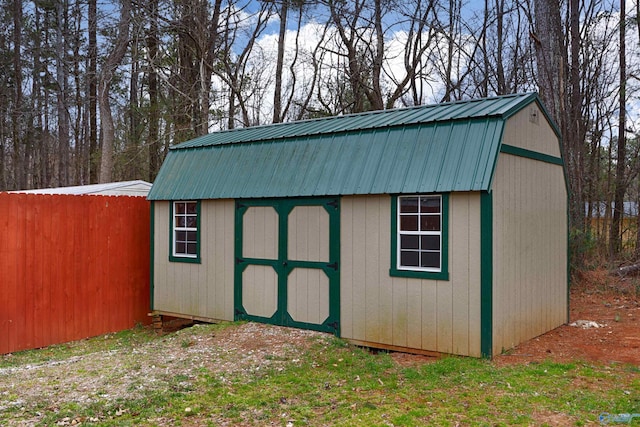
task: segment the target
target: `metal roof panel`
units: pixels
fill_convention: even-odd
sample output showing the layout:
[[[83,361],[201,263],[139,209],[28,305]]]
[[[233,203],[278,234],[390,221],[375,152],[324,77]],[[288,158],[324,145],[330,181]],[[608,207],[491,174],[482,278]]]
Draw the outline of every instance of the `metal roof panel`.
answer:
[[[356,194],[386,194],[489,190],[506,118],[538,99],[534,93],[447,104],[377,112],[284,124],[280,124],[215,133],[186,142],[170,150],[149,195],[150,200],[287,197]]]

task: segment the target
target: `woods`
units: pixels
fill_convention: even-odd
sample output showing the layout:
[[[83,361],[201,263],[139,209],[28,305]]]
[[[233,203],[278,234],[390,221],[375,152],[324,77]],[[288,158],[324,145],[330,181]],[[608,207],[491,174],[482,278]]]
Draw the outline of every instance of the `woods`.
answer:
[[[640,251],[640,187],[638,153],[640,149],[640,7],[637,2],[533,0],[382,0],[345,2],[338,0],[178,0],[127,0],[99,3],[95,0],[0,0],[0,190],[27,189],[133,179],[154,180],[169,146],[212,131],[371,110],[402,107],[519,92],[538,91],[563,136],[563,154],[569,183],[572,256],[575,267],[598,258],[621,261],[635,259]]]

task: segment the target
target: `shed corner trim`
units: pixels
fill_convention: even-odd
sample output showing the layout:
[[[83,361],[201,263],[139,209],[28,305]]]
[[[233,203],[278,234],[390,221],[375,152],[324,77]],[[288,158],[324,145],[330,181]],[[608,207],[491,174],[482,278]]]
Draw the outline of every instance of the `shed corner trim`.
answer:
[[[482,357],[489,358],[493,358],[493,200],[492,193],[485,191],[481,192],[480,221],[481,251],[480,257],[481,261],[480,272],[480,314],[481,318],[480,325],[480,339],[481,353]]]

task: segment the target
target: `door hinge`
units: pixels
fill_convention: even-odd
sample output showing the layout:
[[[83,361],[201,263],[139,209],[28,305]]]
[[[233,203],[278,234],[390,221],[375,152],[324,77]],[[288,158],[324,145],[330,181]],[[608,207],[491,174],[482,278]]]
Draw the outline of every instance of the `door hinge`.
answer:
[[[331,264],[328,264],[327,267],[333,269],[335,271],[339,270],[338,269],[338,263],[337,261]]]
[[[338,206],[338,200],[336,199],[331,201],[330,201],[325,204],[328,206],[330,206],[337,210]]]
[[[340,324],[336,321],[332,322],[327,324],[327,325],[336,331],[338,330],[339,325]]]
[[[238,265],[244,262],[245,261],[241,258],[237,257],[235,259],[235,264]]]

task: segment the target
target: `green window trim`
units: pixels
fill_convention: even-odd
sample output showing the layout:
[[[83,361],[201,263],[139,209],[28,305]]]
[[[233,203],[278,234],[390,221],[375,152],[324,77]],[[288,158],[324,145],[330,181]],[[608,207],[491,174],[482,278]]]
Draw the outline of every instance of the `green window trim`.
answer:
[[[447,281],[449,280],[448,260],[449,244],[449,193],[444,193],[440,194],[416,194],[416,196],[439,196],[441,199],[441,254],[440,271],[430,271],[403,269],[398,268],[398,242],[399,238],[398,227],[398,198],[410,195],[392,195],[391,200],[391,261],[390,276]]]
[[[502,144],[499,150],[503,153],[508,154],[552,164],[556,165],[563,166],[564,163],[562,158],[553,156],[546,154],[537,152],[519,147],[506,144]]]
[[[195,263],[197,264],[201,263],[201,202],[198,200],[194,201],[170,201],[169,236],[170,236],[169,243],[169,261],[172,262]],[[181,255],[176,255],[174,252],[174,242],[175,226],[174,207],[176,203],[190,203],[195,201],[196,205],[196,247],[195,256]]]

